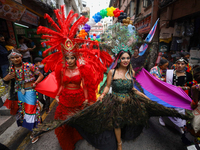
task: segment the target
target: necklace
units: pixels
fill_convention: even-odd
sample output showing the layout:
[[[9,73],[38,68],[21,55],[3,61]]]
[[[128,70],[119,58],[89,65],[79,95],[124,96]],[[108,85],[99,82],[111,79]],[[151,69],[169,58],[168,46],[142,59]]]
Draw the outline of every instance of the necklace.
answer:
[[[162,76],[160,72],[160,68],[157,66],[159,76],[161,76],[159,78],[163,77]]]
[[[176,74],[176,69],[174,72],[174,85],[177,86],[178,80],[178,76]],[[187,80],[186,73],[187,72],[184,72],[184,82],[185,84]]]
[[[21,85],[21,91],[23,95],[25,94],[24,83],[25,76],[24,75],[24,63],[22,63],[22,78],[20,79],[21,78],[17,78],[16,72],[17,74],[15,67],[16,66],[13,66],[15,74],[15,78],[17,81],[21,81],[21,84],[19,84],[18,85],[18,89],[20,85]],[[20,72],[20,69],[19,70]],[[19,72],[19,74],[20,74],[20,73]]]
[[[185,70],[179,70],[181,71],[176,70],[176,72],[181,73],[185,72]]]
[[[14,65],[15,67],[19,67],[22,66],[22,63]]]

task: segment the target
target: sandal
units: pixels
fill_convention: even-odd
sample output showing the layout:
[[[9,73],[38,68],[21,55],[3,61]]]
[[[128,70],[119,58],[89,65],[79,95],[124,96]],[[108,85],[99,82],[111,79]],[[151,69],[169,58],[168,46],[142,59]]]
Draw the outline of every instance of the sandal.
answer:
[[[36,137],[31,139],[33,140],[31,141],[32,143],[33,144],[37,142],[39,138],[39,136]]]

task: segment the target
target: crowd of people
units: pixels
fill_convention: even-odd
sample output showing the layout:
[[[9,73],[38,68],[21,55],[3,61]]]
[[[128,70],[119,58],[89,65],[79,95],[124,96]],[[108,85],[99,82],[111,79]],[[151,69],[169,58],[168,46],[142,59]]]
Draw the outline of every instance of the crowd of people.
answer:
[[[193,99],[191,103],[191,108],[194,109],[198,106],[199,96],[199,82],[197,77],[195,81],[195,79],[193,75],[191,64],[189,62],[190,53],[186,52],[181,52],[177,54],[176,55],[176,60],[173,65],[173,63],[168,58],[167,54],[163,54],[160,61],[158,65],[154,67],[150,70],[150,73],[158,79],[181,88],[185,93]],[[182,134],[184,134],[184,128],[186,125],[186,120],[180,119],[181,118],[169,117],[168,119],[160,117],[159,119],[159,123],[163,126],[167,125],[171,126],[177,130]],[[185,109],[177,108],[176,109],[179,113],[186,114]],[[199,137],[199,133],[195,135]]]
[[[106,86],[100,96],[96,98],[96,90],[98,86],[103,79],[104,74],[113,61],[110,55],[106,52],[99,49],[99,45],[77,37],[75,36],[79,27],[86,20],[83,16],[76,22],[72,25],[72,15],[69,15],[66,20],[62,20],[58,21],[61,29],[56,25],[53,26],[60,32],[58,37],[53,30],[42,27],[38,27],[38,33],[41,33],[48,38],[52,47],[57,48],[56,52],[45,58],[34,58],[35,65],[31,63],[31,58],[30,51],[34,50],[35,46],[28,48],[24,42],[24,38],[19,38],[19,49],[14,48],[9,42],[9,38],[5,44],[4,36],[0,35],[0,62],[3,80],[6,83],[11,80],[15,79],[15,88],[17,92],[18,101],[17,124],[33,131],[30,137],[33,144],[39,139],[40,130],[45,129],[46,124],[42,123],[38,99],[43,105],[44,110],[49,114],[50,97],[53,97],[58,103],[55,113],[54,120],[59,120],[53,128],[60,144],[63,150],[73,150],[77,141],[83,138],[96,148],[104,150],[122,150],[122,139],[127,140],[135,139],[141,132],[144,126],[148,125],[148,119],[153,116],[160,116],[159,121],[163,127],[167,124],[162,116],[168,116],[178,130],[183,134],[183,129],[186,124],[186,120],[192,119],[193,116],[185,112],[185,109],[181,108],[172,109],[164,106],[152,100],[144,94],[139,83],[138,84],[139,90],[134,87],[134,83],[138,83],[134,73],[143,66],[147,55],[139,56],[139,47],[130,48],[124,43],[119,46],[115,46],[112,50],[116,55],[112,68],[108,71]],[[194,110],[198,104],[198,96],[199,85],[194,79],[191,66],[189,62],[190,55],[186,52],[182,52],[180,56],[177,55],[176,61],[172,62],[168,59],[168,55],[163,54],[159,63],[150,70],[150,74],[160,80],[181,88],[193,99],[191,106]],[[37,88],[45,84],[46,88],[37,92]],[[63,12],[61,8],[61,13],[57,13],[57,18],[64,19],[61,16]],[[112,93],[108,94],[111,88],[112,86]],[[51,36],[44,35],[48,32]],[[46,77],[46,82],[41,81]],[[70,120],[65,122],[66,118]],[[69,14],[73,14],[72,10]],[[50,51],[51,48],[45,51]],[[11,61],[11,66],[8,62]],[[47,16],[47,19],[51,18]],[[132,56],[131,52],[134,52]],[[52,79],[56,79],[56,82]]]

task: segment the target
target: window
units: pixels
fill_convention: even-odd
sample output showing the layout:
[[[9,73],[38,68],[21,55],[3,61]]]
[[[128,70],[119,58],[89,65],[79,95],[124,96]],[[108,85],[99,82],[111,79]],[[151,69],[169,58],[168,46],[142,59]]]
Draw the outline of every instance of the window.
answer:
[[[149,6],[150,4],[151,6],[151,0],[143,0],[143,7],[145,8]]]
[[[136,10],[136,15],[140,14],[141,12],[141,6],[142,8],[141,4],[141,0],[137,0],[137,2],[136,7],[137,5]]]
[[[130,16],[131,18],[134,14],[134,1],[132,0],[130,3]]]

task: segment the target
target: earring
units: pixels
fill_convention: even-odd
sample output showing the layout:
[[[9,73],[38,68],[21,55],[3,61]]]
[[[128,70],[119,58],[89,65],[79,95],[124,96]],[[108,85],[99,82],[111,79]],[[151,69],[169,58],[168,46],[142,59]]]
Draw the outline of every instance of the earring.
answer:
[[[121,61],[121,59],[119,59],[118,58],[117,63],[120,63]]]

